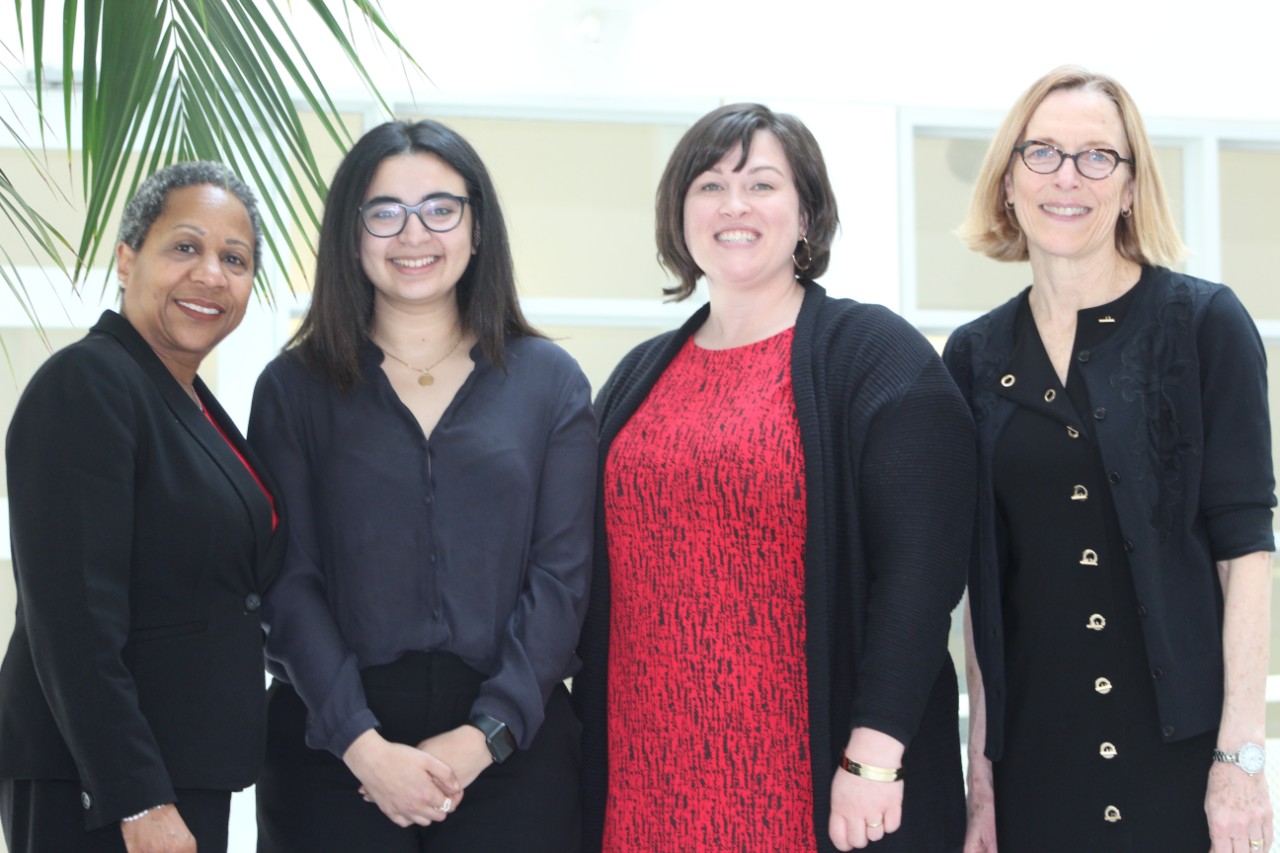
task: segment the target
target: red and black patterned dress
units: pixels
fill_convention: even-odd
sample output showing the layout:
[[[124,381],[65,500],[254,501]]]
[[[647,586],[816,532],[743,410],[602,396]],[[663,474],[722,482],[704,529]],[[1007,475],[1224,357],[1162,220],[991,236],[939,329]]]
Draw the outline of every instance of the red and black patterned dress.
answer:
[[[806,526],[804,463],[790,375],[791,329],[763,341],[730,350],[705,350],[688,341],[612,445],[604,477],[609,559],[613,568],[608,700],[609,791],[604,851],[815,851],[808,727],[803,561]]]

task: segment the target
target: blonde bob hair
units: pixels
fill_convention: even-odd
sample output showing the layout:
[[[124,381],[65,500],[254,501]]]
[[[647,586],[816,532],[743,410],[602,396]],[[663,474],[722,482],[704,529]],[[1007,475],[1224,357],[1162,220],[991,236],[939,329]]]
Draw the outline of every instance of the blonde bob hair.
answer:
[[[1061,66],[1039,79],[1019,98],[998,129],[984,159],[966,217],[957,232],[971,249],[1000,261],[1025,261],[1029,257],[1026,237],[1019,226],[1014,211],[1005,207],[1004,179],[1017,160],[1012,148],[1020,143],[1033,113],[1052,92],[1067,90],[1099,91],[1115,104],[1120,115],[1133,164],[1134,198],[1131,217],[1118,217],[1115,232],[1115,248],[1122,257],[1140,264],[1169,265],[1184,257],[1186,251],[1173,220],[1154,159],[1153,149],[1138,110],[1129,94],[1115,79],[1074,66]]]

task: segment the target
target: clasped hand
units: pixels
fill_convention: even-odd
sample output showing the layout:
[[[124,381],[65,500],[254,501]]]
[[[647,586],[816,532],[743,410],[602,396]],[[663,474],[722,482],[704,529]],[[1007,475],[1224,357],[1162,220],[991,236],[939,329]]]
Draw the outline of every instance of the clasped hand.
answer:
[[[343,759],[361,784],[359,791],[367,801],[374,803],[388,818],[401,827],[416,825],[425,826],[444,819],[462,799],[462,786],[452,768],[434,755],[409,745],[389,742],[371,728],[359,736],[344,754]]]
[[[399,826],[426,825],[445,820],[462,802],[464,791],[492,761],[482,732],[470,726],[462,726],[423,741],[415,747],[387,741],[372,729],[357,738],[344,756],[344,760],[361,783],[359,793]]]

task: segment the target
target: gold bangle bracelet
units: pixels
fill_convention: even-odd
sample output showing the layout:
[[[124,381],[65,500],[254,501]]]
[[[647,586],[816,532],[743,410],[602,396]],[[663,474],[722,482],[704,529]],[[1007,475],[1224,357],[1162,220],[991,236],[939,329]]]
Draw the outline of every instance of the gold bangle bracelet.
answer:
[[[840,767],[851,774],[877,782],[896,782],[903,779],[903,768],[891,769],[866,765],[853,761],[843,754],[841,758]]]

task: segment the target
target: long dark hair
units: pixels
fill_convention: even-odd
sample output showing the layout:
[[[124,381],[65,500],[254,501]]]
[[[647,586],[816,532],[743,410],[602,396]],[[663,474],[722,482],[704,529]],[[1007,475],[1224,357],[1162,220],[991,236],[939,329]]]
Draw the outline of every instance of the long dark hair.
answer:
[[[341,162],[329,190],[320,232],[314,288],[309,309],[286,348],[294,351],[311,368],[345,390],[360,384],[359,351],[367,339],[374,309],[374,289],[363,270],[359,257],[361,233],[358,210],[379,165],[387,158],[412,153],[429,153],[439,157],[463,178],[473,215],[473,239],[476,249],[456,288],[462,330],[475,335],[487,359],[505,370],[505,336],[542,336],[523,316],[517,297],[509,239],[495,188],[479,154],[459,134],[437,121],[425,120],[414,122],[388,122],[369,131],[356,143]]]

